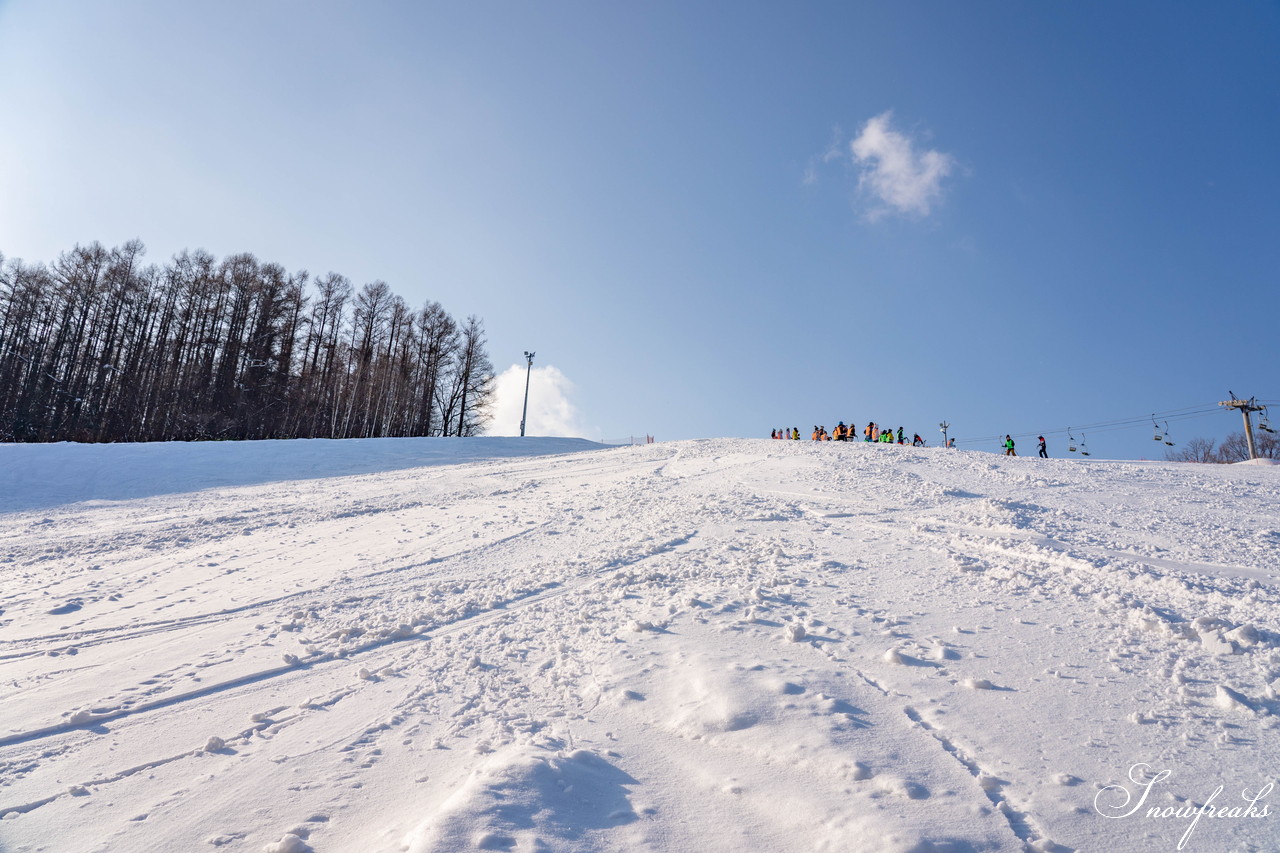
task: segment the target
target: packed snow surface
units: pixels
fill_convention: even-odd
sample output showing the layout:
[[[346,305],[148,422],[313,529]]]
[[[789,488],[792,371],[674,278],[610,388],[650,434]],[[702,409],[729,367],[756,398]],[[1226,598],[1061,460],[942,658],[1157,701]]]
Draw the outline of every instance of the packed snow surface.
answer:
[[[1270,792],[1280,765],[1280,471],[1273,467],[1041,460],[898,446],[726,439],[615,448],[557,439],[395,440],[0,447],[0,852],[25,851],[880,851],[884,852],[1274,850],[1280,845],[1280,795]]]

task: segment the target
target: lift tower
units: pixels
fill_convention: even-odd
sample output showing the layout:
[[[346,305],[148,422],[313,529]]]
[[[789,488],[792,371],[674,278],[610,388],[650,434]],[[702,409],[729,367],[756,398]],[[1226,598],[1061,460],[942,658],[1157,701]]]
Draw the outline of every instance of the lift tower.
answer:
[[[1245,433],[1250,459],[1257,459],[1258,457],[1250,416],[1251,412],[1260,411],[1264,408],[1256,404],[1256,398],[1251,398],[1247,400],[1238,399],[1234,393],[1229,391],[1233,399],[1219,403],[1219,405],[1228,408],[1241,410],[1244,421]]]

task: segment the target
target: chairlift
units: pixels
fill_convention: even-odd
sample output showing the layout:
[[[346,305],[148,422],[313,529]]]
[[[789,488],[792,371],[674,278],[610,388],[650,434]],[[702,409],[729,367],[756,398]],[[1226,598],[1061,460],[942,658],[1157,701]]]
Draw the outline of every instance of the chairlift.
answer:
[[[1080,452],[1082,456],[1090,456],[1090,452],[1087,448],[1087,444],[1085,438],[1085,436],[1082,432],[1082,437],[1080,443]]]
[[[1261,408],[1260,413],[1259,428],[1264,431],[1270,433],[1275,433],[1276,431],[1269,423],[1267,408],[1265,406]]]
[[[1164,444],[1168,446],[1174,446],[1174,442],[1170,440],[1168,424],[1166,420],[1164,428]]]
[[[1068,428],[1069,437],[1068,452],[1076,452],[1077,449],[1075,437],[1071,434],[1071,429]]]
[[[1159,442],[1165,439],[1161,432],[1159,423],[1155,421],[1154,414],[1152,414],[1154,433],[1153,440]],[[1166,433],[1167,431],[1167,421],[1166,423]]]

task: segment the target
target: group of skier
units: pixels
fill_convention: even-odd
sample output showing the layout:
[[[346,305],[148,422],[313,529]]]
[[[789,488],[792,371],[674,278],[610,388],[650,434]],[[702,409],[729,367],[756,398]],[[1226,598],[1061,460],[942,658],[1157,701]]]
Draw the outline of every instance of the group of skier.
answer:
[[[1010,435],[1007,434],[1002,445],[1005,451],[1005,456],[1016,456],[1015,443]],[[1048,458],[1046,439],[1042,436],[1038,436],[1038,453],[1040,458]]]
[[[920,447],[926,444],[919,434],[914,434],[911,441],[907,441],[903,427],[899,427],[895,433],[891,428],[882,429],[873,422],[869,422],[862,432],[862,441],[869,443],[879,443],[904,445],[909,443],[913,446]],[[832,432],[828,433],[825,426],[814,426],[811,438],[815,441],[858,441],[855,427],[840,421]],[[801,439],[799,429],[794,427],[790,429],[771,430],[771,438],[797,440]],[[952,446],[952,442],[948,442],[948,446]]]
[[[903,427],[898,427],[896,432],[891,428],[881,429],[875,422],[869,422],[862,432],[862,442],[875,443],[908,445]],[[830,434],[824,426],[815,425],[811,435],[812,441],[857,441],[856,428],[840,421]],[[771,438],[779,440],[800,440],[801,436],[798,427],[771,430]],[[1015,443],[1010,435],[1006,435],[1002,446],[1007,456],[1016,456]],[[1046,439],[1042,436],[1038,436],[1038,450],[1040,458],[1048,458]],[[914,434],[910,444],[916,447],[926,446],[926,443],[919,434]],[[949,438],[944,446],[954,448],[955,438]]]

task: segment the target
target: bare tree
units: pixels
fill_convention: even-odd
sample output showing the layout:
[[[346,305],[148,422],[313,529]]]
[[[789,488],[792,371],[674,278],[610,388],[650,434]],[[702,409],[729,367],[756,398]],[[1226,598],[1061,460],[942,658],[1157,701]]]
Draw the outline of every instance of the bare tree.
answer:
[[[350,281],[334,273],[315,279],[309,296],[310,277],[242,253],[220,261],[204,251],[181,252],[163,266],[143,266],[144,248],[136,239],[110,251],[95,242],[63,253],[49,267],[0,258],[0,439],[15,441],[130,441],[222,438],[474,434],[484,425],[493,376],[479,319],[471,316],[463,329],[434,301],[415,314],[382,280],[370,283],[354,296]]]
[[[452,362],[459,344],[457,324],[437,302],[429,301],[414,318],[414,330],[416,349],[416,418],[410,434],[428,436],[440,434],[444,431],[445,418],[439,414],[438,392],[444,383],[446,366]]]
[[[482,324],[478,317],[471,315],[462,330],[462,340],[459,352],[457,369],[459,394],[457,427],[454,434],[458,436],[470,436],[478,434],[490,419],[489,406],[494,375],[492,365],[484,348],[485,340]]]
[[[1164,458],[1168,461],[1206,463],[1216,462],[1216,442],[1211,439],[1197,437],[1185,442],[1179,449],[1166,451]]]
[[[1244,433],[1240,431],[1228,435],[1219,445],[1214,440],[1200,437],[1194,438],[1177,450],[1166,452],[1165,459],[1169,461],[1226,464],[1244,461],[1249,459],[1248,443]],[[1255,444],[1260,458],[1280,459],[1280,442],[1274,434],[1263,432],[1255,433]]]
[[[1228,463],[1244,461],[1250,458],[1247,438],[1241,430],[1229,435],[1220,443],[1218,450],[1218,461]],[[1255,445],[1259,458],[1280,458],[1280,443],[1273,434],[1256,430],[1255,435]]]

